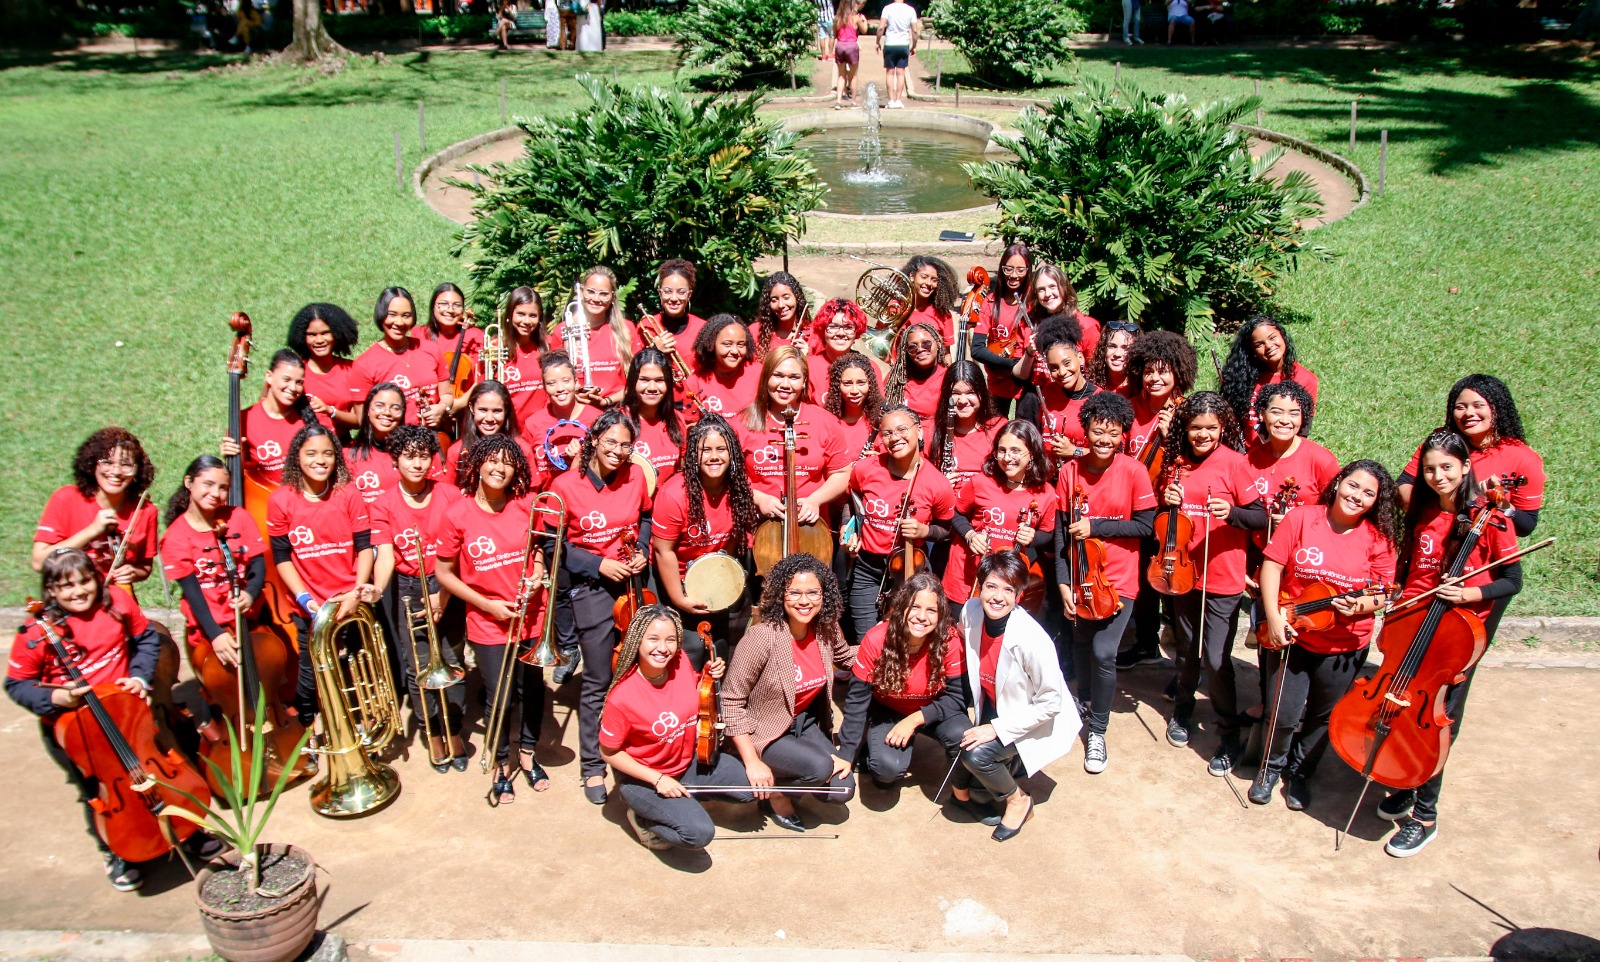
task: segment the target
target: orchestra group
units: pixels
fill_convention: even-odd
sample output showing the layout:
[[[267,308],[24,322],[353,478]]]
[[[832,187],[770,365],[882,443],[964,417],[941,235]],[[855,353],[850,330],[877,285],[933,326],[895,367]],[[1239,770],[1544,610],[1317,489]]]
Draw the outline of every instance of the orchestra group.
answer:
[[[6,692],[42,719],[46,750],[76,784],[114,886],[139,887],[137,860],[107,846],[98,782],[66,745],[128,696],[148,702],[163,734],[194,752],[196,720],[171,705],[177,646],[142,613],[135,588],[159,568],[181,595],[186,655],[223,720],[252,716],[245,690],[263,689],[278,731],[336,730],[318,633],[368,617],[381,631],[375,666],[343,636],[330,650],[371,678],[391,672],[433,769],[447,778],[470,767],[469,734],[480,741],[494,807],[553,784],[538,756],[547,691],[573,685],[581,792],[597,806],[617,791],[636,839],[648,849],[705,847],[715,831],[701,798],[756,805],[780,829],[807,832],[806,804],[848,804],[862,773],[882,792],[909,778],[919,734],[944,753],[936,801],[1010,840],[1034,814],[1027,778],[1081,746],[1084,772],[1103,773],[1118,670],[1171,663],[1165,741],[1181,748],[1204,733],[1212,776],[1260,755],[1248,800],[1306,809],[1326,749],[1387,788],[1376,811],[1398,825],[1385,850],[1412,856],[1436,835],[1443,764],[1481,654],[1522,578],[1518,540],[1534,531],[1545,479],[1505,383],[1485,373],[1460,378],[1400,472],[1314,441],[1319,383],[1280,321],[1255,315],[1238,328],[1212,391],[1195,390],[1200,356],[1181,334],[1087,316],[1064,272],[1016,244],[966,293],[944,260],[919,255],[902,268],[909,302],[893,316],[844,298],[817,304],[787,271],[765,277],[752,317],[692,314],[696,267],[675,258],[644,280],[660,310],[629,320],[612,270],[591,268],[559,313],[529,286],[503,293],[493,320],[480,325],[453,283],[419,299],[398,286],[383,290],[373,310],[376,339],[358,354],[361,326],[338,305],[310,303],[291,320],[285,346],[267,355],[259,400],[240,409],[249,321],[236,314],[230,428],[186,466],[158,525],[152,462],[134,433],[109,426],[85,440],[39,521],[32,553],[44,599],[12,644]],[[1242,618],[1261,684],[1246,692],[1235,674],[1235,633]],[[481,679],[483,728],[460,680],[470,670]],[[303,774],[338,763],[333,752],[300,760]],[[186,850],[205,855],[216,841],[195,832]],[[1386,656],[1378,673],[1363,672],[1376,641]]]

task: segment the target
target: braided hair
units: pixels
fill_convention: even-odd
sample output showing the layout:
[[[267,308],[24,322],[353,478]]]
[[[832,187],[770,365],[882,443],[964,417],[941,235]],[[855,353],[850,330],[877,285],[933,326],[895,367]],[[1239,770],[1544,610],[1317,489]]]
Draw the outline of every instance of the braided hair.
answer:
[[[1219,447],[1227,447],[1240,452],[1244,447],[1242,435],[1231,406],[1220,394],[1204,390],[1189,396],[1177,407],[1172,420],[1172,426],[1164,442],[1167,464],[1176,465],[1180,459],[1193,465],[1199,460],[1194,453],[1188,438],[1188,424],[1200,414],[1212,414],[1217,418],[1221,429]]]
[[[795,334],[796,340],[802,335],[808,306],[805,293],[799,281],[789,272],[780,270],[768,275],[759,293],[754,325],[758,331],[753,357],[764,359],[771,345],[773,333],[778,321],[770,306],[770,295],[777,286],[785,286],[793,292],[796,300],[796,313]]]
[[[1236,334],[1222,369],[1219,392],[1230,402],[1240,423],[1247,423],[1255,384],[1261,375],[1268,373],[1264,363],[1257,357],[1253,344],[1253,333],[1261,327],[1270,327],[1277,331],[1284,341],[1285,351],[1282,360],[1282,376],[1285,381],[1292,379],[1297,367],[1294,345],[1285,325],[1264,313],[1249,318]]]
[[[647,604],[639,608],[620,644],[611,682],[607,689],[607,695],[616,688],[637,665],[639,649],[645,634],[654,623],[661,620],[670,620],[681,652],[683,631],[680,615],[672,608],[664,604]]]
[[[701,453],[706,437],[718,434],[729,449],[729,464],[725,481],[732,524],[728,545],[736,552],[743,552],[759,521],[758,513],[746,473],[743,454],[737,433],[731,424],[718,414],[708,411],[688,432],[683,452],[681,472],[688,508],[689,527],[705,527],[706,500],[700,472]]]
[[[796,553],[782,558],[767,572],[756,612],[755,623],[787,624],[787,615],[784,605],[785,595],[795,576],[805,573],[815,576],[820,583],[823,596],[819,612],[812,622],[819,641],[827,640],[834,644],[842,643],[843,637],[839,626],[844,607],[837,580],[829,566],[810,554]]]
[[[928,695],[937,696],[946,687],[943,666],[948,645],[957,642],[955,636],[956,610],[947,600],[940,578],[927,570],[909,577],[893,594],[885,620],[886,630],[883,647],[873,672],[872,685],[874,690],[892,694],[903,693],[906,689],[911,660],[909,628],[906,623],[907,614],[917,595],[922,592],[934,593],[939,614],[933,633],[926,642],[926,655],[929,667]]]
[[[907,345],[912,332],[920,329],[930,334],[934,342],[934,369],[938,369],[939,359],[945,357],[946,345],[942,335],[935,324],[927,322],[918,322],[909,325],[902,331],[897,340],[898,349],[894,353],[894,361],[890,369],[884,388],[884,396],[890,403],[899,403],[904,401],[905,388],[910,378],[909,352]]]

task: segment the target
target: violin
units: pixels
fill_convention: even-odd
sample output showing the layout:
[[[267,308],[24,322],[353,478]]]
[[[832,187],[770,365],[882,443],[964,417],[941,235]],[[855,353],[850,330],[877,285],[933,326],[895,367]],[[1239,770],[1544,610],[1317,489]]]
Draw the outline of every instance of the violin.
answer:
[[[1367,597],[1386,597],[1398,589],[1398,585],[1370,582],[1367,586],[1339,592],[1335,587],[1322,582],[1317,582],[1305,587],[1298,595],[1291,597],[1287,591],[1280,592],[1279,606],[1288,626],[1297,635],[1315,634],[1332,628],[1336,621],[1337,614],[1334,601]],[[1262,646],[1268,646],[1270,636],[1267,623],[1264,618],[1255,628],[1255,638]]]
[[[1446,688],[1464,681],[1485,650],[1487,638],[1483,621],[1474,613],[1435,595],[1426,607],[1413,607],[1385,618],[1378,639],[1383,664],[1371,678],[1359,682],[1334,706],[1328,726],[1331,747],[1369,783],[1373,780],[1395,789],[1414,789],[1425,783],[1443,768],[1450,748],[1452,720],[1444,710]],[[1511,491],[1527,482],[1522,476],[1513,475],[1485,491],[1447,571],[1441,572],[1441,581],[1461,575],[1476,544],[1489,525],[1504,529]]]
[[[1136,454],[1136,459],[1146,467],[1152,482],[1156,481],[1165,469],[1165,443],[1167,431],[1153,428]],[[1162,413],[1174,410],[1182,402],[1183,398],[1171,395],[1163,406]]]
[[[782,520],[766,519],[759,524],[753,537],[752,548],[757,574],[764,575],[781,559],[795,553],[811,554],[826,564],[831,563],[833,552],[832,534],[826,524],[820,521],[801,525],[797,518],[798,495],[795,462],[796,440],[809,436],[797,434],[793,428],[797,410],[791,409],[783,412],[784,476],[785,485],[784,514]]]
[[[634,618],[642,606],[656,604],[657,600],[655,593],[644,587],[642,574],[630,574],[626,581],[625,591],[613,604],[613,617],[615,626],[619,632],[625,635]],[[636,530],[630,529],[621,533],[621,542],[626,558],[631,564],[642,554],[638,549],[638,536]]]
[[[717,658],[709,623],[702,620],[697,627],[697,633],[702,640],[708,653],[707,666],[701,672],[698,685],[698,706],[696,730],[695,757],[698,764],[709,767],[715,764],[724,732],[724,725],[719,716],[718,695],[718,684],[709,671],[710,662]]]
[[[1111,618],[1122,608],[1122,602],[1105,571],[1107,545],[1098,538],[1075,539],[1069,536],[1067,562],[1070,584],[1066,613],[1070,618],[1096,621]],[[1068,517],[1073,524],[1082,519],[1087,511],[1087,496],[1078,480],[1076,462],[1069,462],[1069,485],[1071,500]]]
[[[162,856],[199,829],[187,819],[161,817],[169,806],[192,807],[191,798],[209,806],[211,794],[206,782],[175,749],[162,750],[156,742],[156,726],[150,709],[143,699],[112,684],[100,684],[83,695],[83,707],[61,711],[52,721],[53,737],[83,775],[97,781],[98,795],[89,802],[97,832],[115,855],[129,862],[143,862]],[[31,598],[26,606],[75,689],[87,684],[79,667],[79,655],[71,649],[60,631],[66,619],[59,611]]]
[[[216,705],[225,723],[237,733],[237,741],[245,767],[252,764],[250,729],[258,725],[265,737],[267,779],[262,783],[262,793],[270,793],[283,768],[283,760],[292,756],[304,731],[296,716],[285,708],[282,699],[271,694],[295,684],[289,673],[298,673],[298,659],[291,644],[267,623],[250,629],[244,612],[236,609],[233,634],[238,648],[238,665],[226,666],[216,656],[209,641],[201,639],[191,654],[195,672],[210,704]],[[222,793],[218,773],[231,771],[230,746],[214,715],[211,721],[200,727],[202,754],[216,764],[217,770],[207,766],[206,778],[215,792]],[[231,601],[243,594],[245,575],[228,540],[239,535],[229,535],[225,521],[219,520],[212,531],[217,544],[205,550],[218,552],[229,584]],[[295,764],[293,779],[314,774],[315,768],[309,757],[301,756]],[[255,717],[256,694],[264,688],[269,693],[267,717]]]
[[[952,355],[952,364],[967,359],[969,335],[975,314],[979,310],[990,283],[989,273],[982,266],[974,266],[969,269],[966,277],[969,287],[956,320],[956,342]]]
[[[1154,536],[1159,548],[1147,567],[1147,578],[1152,588],[1162,594],[1181,595],[1194,590],[1198,577],[1195,563],[1188,553],[1188,546],[1193,535],[1193,521],[1181,512],[1181,505],[1167,505],[1157,513],[1154,522]],[[1183,470],[1180,466],[1175,472],[1175,480],[1181,482]]]
[[[895,527],[896,537],[901,543],[900,549],[889,554],[881,586],[880,606],[886,606],[890,595],[911,576],[927,568],[927,554],[917,542],[900,534],[901,527],[912,515],[914,510],[912,498],[917,474],[923,462],[922,457],[914,455],[914,460],[907,478],[907,487],[903,497]]]
[[[1300,504],[1301,500],[1299,494],[1300,487],[1293,476],[1285,478],[1268,503],[1268,522],[1265,535],[1266,543],[1270,544],[1275,531],[1276,524],[1273,520],[1274,517],[1285,514],[1289,509]]]
[[[452,399],[461,398],[475,379],[476,365],[470,361],[463,365],[464,342],[468,328],[475,325],[476,317],[471,308],[465,308],[460,324],[460,330],[449,358],[446,371],[446,381],[450,386]],[[452,440],[453,431],[448,429],[454,426],[447,417],[441,424],[441,429],[437,432],[442,451],[447,451]]]
[[[1024,544],[1016,543],[1013,547],[1023,558],[1027,566],[1028,578],[1019,603],[1030,613],[1036,615],[1041,611],[1045,600],[1043,572],[1038,560],[1027,555]],[[1040,519],[1040,509],[1037,500],[1031,500],[1029,506],[1019,513],[1019,528],[1024,525],[1036,529]]]

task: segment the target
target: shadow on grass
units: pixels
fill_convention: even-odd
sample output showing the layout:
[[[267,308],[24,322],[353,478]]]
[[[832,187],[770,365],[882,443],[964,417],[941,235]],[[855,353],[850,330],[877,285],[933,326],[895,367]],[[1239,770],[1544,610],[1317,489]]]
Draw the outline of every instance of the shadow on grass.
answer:
[[[214,53],[181,52],[165,52],[150,54],[90,54],[23,51],[0,54],[0,72],[25,67],[54,67],[70,72],[139,75],[175,72],[194,72],[236,61],[241,58]]]

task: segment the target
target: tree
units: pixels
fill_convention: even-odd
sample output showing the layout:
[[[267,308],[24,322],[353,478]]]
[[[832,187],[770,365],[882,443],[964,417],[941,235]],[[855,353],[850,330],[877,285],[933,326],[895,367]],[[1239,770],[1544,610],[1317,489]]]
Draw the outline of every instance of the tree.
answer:
[[[285,59],[305,63],[311,63],[327,58],[340,58],[350,56],[350,51],[332,39],[323,25],[321,17],[321,0],[293,0],[293,39],[281,54]]]
[[[1569,37],[1573,39],[1585,39],[1591,34],[1600,33],[1600,0],[1590,0],[1574,21],[1569,31]]]
[[[1068,44],[1073,34],[1084,30],[1084,18],[1063,0],[936,0],[926,16],[941,38],[949,40],[963,55],[975,75],[1001,86],[1016,87],[1043,82],[1051,69],[1072,58]]]

